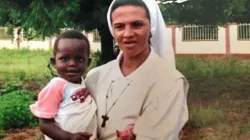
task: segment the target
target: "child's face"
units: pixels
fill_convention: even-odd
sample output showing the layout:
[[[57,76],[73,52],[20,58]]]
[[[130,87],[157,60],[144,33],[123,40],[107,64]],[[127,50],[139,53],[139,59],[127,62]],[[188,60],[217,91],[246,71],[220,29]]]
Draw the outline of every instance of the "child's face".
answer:
[[[87,43],[84,41],[86,40],[74,39],[63,38],[59,40],[58,45],[58,49],[56,53],[55,60],[55,67],[59,76],[71,82],[76,83],[80,83],[81,79],[81,77],[84,73],[88,66],[88,60]]]

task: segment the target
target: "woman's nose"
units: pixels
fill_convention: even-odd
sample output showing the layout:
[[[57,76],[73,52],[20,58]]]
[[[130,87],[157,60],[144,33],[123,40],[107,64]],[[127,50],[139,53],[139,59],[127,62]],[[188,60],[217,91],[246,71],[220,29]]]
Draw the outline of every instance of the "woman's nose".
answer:
[[[127,37],[132,37],[134,34],[133,28],[132,30],[129,26],[128,28],[125,28],[124,35],[122,36]]]

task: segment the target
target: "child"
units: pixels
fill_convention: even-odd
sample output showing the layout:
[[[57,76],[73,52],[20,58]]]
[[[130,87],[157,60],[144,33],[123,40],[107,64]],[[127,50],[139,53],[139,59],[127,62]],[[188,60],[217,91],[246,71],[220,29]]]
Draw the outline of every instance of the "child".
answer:
[[[82,77],[88,66],[90,62],[89,58],[90,52],[90,45],[88,39],[80,32],[72,30],[68,30],[63,33],[55,40],[53,53],[54,57],[50,59],[50,63],[54,66],[58,74],[58,77],[53,78],[46,87],[42,89],[38,96],[38,101],[30,106],[30,109],[33,114],[39,118],[39,125],[42,132],[46,135],[45,138],[47,140],[56,139],[65,140],[88,139],[96,139],[97,123],[96,117],[95,115],[97,107],[92,97],[89,93],[85,86],[84,81]]]

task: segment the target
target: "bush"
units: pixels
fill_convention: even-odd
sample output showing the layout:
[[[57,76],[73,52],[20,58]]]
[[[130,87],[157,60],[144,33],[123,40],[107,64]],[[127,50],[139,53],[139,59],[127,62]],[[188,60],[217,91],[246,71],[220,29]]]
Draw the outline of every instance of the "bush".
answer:
[[[24,91],[22,91],[18,90],[20,91],[16,91],[9,93],[5,94],[2,96],[0,96],[0,128],[6,129],[11,128],[21,128],[25,127],[30,126],[37,122],[36,118],[32,115],[29,109],[29,105],[33,102],[33,96],[31,93]]]
[[[4,131],[0,129],[0,139],[5,137],[5,132]]]
[[[20,82],[16,82],[10,81],[12,82],[6,82],[2,87],[1,89],[0,87],[0,96],[4,94],[8,93],[21,89],[21,83]]]
[[[105,63],[101,60],[101,53],[102,52],[98,51],[94,53],[91,53],[91,58],[92,58],[90,66],[88,67],[88,71],[91,70],[91,69],[101,65]]]

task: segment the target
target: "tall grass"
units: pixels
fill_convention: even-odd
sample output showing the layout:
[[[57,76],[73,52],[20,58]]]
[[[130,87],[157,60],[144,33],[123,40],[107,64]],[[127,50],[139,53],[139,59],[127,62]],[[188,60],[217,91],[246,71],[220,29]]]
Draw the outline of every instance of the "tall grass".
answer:
[[[50,58],[52,54],[52,51],[38,50],[33,50],[33,51],[26,49],[15,50],[5,49],[0,49],[0,79],[10,79],[17,78],[21,80],[28,77],[31,78],[35,78],[39,77],[50,76],[50,71],[47,67]],[[178,70],[180,70],[187,78],[206,77],[218,77],[235,76],[250,75],[250,61],[245,61],[236,59],[232,57],[216,58],[210,58],[188,57],[178,57],[176,62]],[[93,58],[92,57],[92,62],[89,69],[90,69],[100,64],[100,59],[98,54],[92,54]]]
[[[193,126],[199,128],[203,128],[216,124],[223,123],[226,119],[225,115],[224,114],[222,109],[216,109],[212,107],[208,107],[198,106],[191,105],[189,108],[189,123]]]
[[[189,78],[204,77],[218,77],[237,76],[243,76],[250,75],[250,60],[240,60],[234,57],[213,58],[208,58],[192,57],[178,57],[177,60],[177,69],[181,71],[185,76]]]
[[[5,80],[18,78],[23,79],[26,77],[31,77],[29,78],[36,77],[43,77],[47,75],[49,75],[49,71],[47,67],[48,63],[49,63],[49,59],[51,55],[51,51],[47,51],[41,50],[31,51],[27,49],[14,50],[6,49],[1,49],[0,52],[0,79],[5,79]]]
[[[0,82],[3,81],[15,80],[32,79],[41,79],[47,77],[51,77],[51,73],[47,66],[49,63],[49,59],[52,55],[52,50],[47,51],[45,50],[36,50],[22,49],[18,50],[4,49],[0,49]],[[100,56],[100,52],[96,53],[91,54],[93,58],[92,59],[91,63],[88,69],[89,70],[101,64]]]

